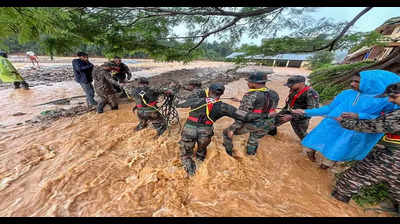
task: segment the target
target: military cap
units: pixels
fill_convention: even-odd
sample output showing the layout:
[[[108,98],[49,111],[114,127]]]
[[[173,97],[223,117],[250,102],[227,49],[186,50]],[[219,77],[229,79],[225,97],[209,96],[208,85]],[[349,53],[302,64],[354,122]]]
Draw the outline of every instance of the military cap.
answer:
[[[8,56],[6,52],[0,50],[0,56],[7,58],[8,58]]]
[[[304,76],[298,75],[294,75],[296,76],[293,76],[288,79],[286,84],[283,85],[286,86],[290,87],[297,83],[301,83],[306,81],[304,80],[306,80]]]
[[[256,83],[264,83],[268,81],[267,74],[268,73],[262,72],[256,72],[251,74],[250,75],[246,80],[249,82]]]
[[[210,85],[209,89],[213,92],[217,94],[223,94],[225,89],[224,84],[222,83],[214,83]]]
[[[392,84],[386,87],[385,92],[381,94],[374,97],[378,98],[383,98],[388,96],[392,96],[395,95],[400,94],[400,82],[398,83]]]
[[[190,79],[188,83],[190,85],[201,85],[202,84],[200,80],[196,79]]]

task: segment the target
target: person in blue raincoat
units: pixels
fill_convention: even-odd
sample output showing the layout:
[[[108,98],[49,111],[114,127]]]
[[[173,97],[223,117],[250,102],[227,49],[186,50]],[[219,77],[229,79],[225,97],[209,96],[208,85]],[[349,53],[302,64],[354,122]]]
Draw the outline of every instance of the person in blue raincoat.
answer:
[[[297,110],[293,113],[299,113],[309,117],[318,116],[322,116],[326,117],[302,140],[302,145],[306,147],[310,150],[307,154],[311,161],[315,161],[315,150],[320,152],[325,157],[320,167],[326,169],[332,166],[335,162],[344,161],[361,160],[366,157],[375,144],[380,140],[383,134],[363,133],[342,128],[334,118],[341,116],[362,119],[374,119],[383,113],[390,112],[399,107],[389,101],[385,98],[375,98],[374,96],[384,91],[387,86],[394,83],[400,82],[400,76],[394,73],[383,70],[368,70],[360,72],[360,75],[352,77],[351,85],[352,89],[345,90],[338,94],[331,103],[322,107],[318,108],[303,110]]]

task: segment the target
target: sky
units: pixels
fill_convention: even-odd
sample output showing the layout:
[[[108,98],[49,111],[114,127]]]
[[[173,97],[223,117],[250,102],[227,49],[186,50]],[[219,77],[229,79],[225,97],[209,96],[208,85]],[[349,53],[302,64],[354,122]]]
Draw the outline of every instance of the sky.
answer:
[[[400,16],[400,7],[375,7],[365,14],[353,25],[352,30],[356,31],[365,32],[371,31],[373,30],[382,24],[388,19],[395,17]],[[313,13],[315,19],[319,19],[324,17],[333,19],[338,22],[350,21],[360,12],[365,8],[363,7],[320,7],[317,12]],[[241,44],[247,43],[248,44],[253,44],[260,45],[262,37],[255,39],[249,39],[246,34],[242,36]]]

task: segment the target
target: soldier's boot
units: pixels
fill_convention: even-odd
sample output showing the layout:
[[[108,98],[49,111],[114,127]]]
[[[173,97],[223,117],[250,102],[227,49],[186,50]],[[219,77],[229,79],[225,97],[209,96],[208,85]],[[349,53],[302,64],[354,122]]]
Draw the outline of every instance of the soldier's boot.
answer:
[[[19,89],[20,87],[20,82],[13,82],[14,88],[15,89]]]
[[[193,176],[195,174],[196,170],[196,165],[194,161],[193,161],[191,157],[187,156],[184,157],[183,156],[181,160],[183,165],[183,166],[186,172],[191,176]]]
[[[118,105],[114,105],[116,106],[112,106],[111,109],[112,110],[118,110],[119,109]]]
[[[21,82],[22,87],[26,90],[29,90],[29,86],[28,83],[27,83],[24,81]]]
[[[197,152],[196,153],[196,158],[197,160],[202,162],[203,161],[205,160],[206,154],[207,153],[206,149],[198,148]]]
[[[247,155],[255,155],[257,151],[257,146],[253,145],[247,145]]]
[[[351,197],[344,196],[339,194],[335,189],[333,192],[332,190],[331,196],[332,196],[336,199],[345,203],[348,203],[351,199]]]
[[[274,128],[268,132],[268,135],[274,136],[277,135],[277,127]]]
[[[228,137],[227,132],[227,130],[224,130],[223,133],[223,145],[227,154],[231,156],[233,156],[233,146],[232,139]]]
[[[143,129],[147,127],[148,123],[145,121],[141,120],[137,126],[135,127],[134,131],[138,131]]]
[[[309,152],[308,150],[307,155],[310,160],[310,161],[315,162],[316,160],[316,156],[315,158],[316,151],[314,150],[310,151]]]
[[[99,103],[98,102],[97,109],[97,113],[103,113],[104,111],[103,110],[105,106],[105,103],[103,102]]]

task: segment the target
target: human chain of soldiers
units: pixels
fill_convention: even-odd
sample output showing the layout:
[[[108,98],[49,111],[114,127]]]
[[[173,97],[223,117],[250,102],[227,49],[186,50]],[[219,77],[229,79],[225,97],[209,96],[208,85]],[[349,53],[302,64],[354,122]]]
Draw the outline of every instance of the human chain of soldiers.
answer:
[[[207,89],[202,89],[200,80],[191,79],[185,89],[192,92],[188,97],[174,106],[178,108],[190,108],[189,115],[183,127],[179,143],[182,164],[186,172],[190,175],[194,175],[196,171],[196,163],[194,159],[200,162],[206,158],[207,149],[213,135],[213,124],[219,119],[226,116],[234,119],[234,123],[223,131],[223,144],[227,153],[235,158],[232,140],[234,135],[249,133],[246,149],[247,155],[256,155],[259,140],[266,135],[276,135],[277,131],[276,127],[286,122],[290,121],[295,132],[301,140],[307,133],[309,118],[290,113],[294,109],[307,109],[318,107],[318,94],[310,87],[305,85],[305,77],[300,75],[289,78],[286,84],[291,90],[284,107],[278,114],[275,110],[279,100],[278,93],[266,87],[267,73],[263,72],[253,72],[247,79],[249,90],[243,97],[238,108],[221,101],[225,88],[222,83],[212,83]],[[132,88],[132,92],[124,94],[132,97],[136,104],[133,111],[135,110],[140,123],[133,130],[138,131],[144,129],[150,123],[157,132],[155,138],[161,136],[167,129],[168,125],[157,105],[159,96],[177,94],[175,89],[171,87],[154,88],[150,86],[148,78],[142,77],[137,79],[138,85]],[[118,71],[115,62],[107,62],[99,66],[95,66],[92,73],[94,82],[94,89],[100,99],[97,103],[97,112],[102,113],[105,105],[109,104],[112,110],[119,109],[115,96],[115,86],[121,89],[130,85],[126,82],[119,82],[113,78],[112,71]],[[194,149],[197,143],[197,149],[194,157]]]

